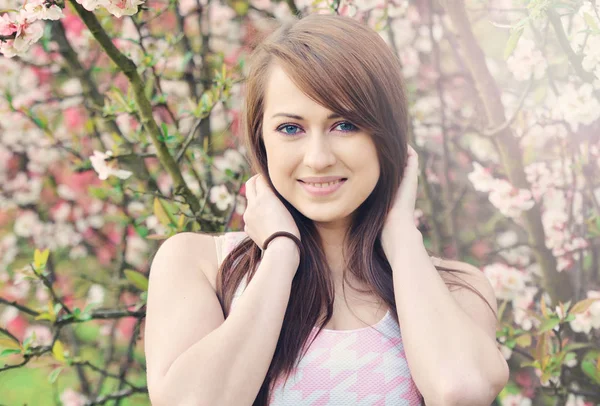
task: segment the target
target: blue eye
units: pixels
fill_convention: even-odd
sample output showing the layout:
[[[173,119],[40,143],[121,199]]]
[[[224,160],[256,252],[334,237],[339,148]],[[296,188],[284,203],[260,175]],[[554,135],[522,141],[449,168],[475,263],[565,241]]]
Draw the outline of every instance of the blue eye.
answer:
[[[350,132],[359,130],[358,129],[358,127],[349,122],[340,122],[336,127],[344,126],[347,128],[342,128],[341,131],[346,132]]]
[[[295,125],[290,124],[286,124],[277,128],[277,131],[283,132],[286,135],[297,135],[297,132],[293,132],[294,130],[298,130],[298,127]],[[292,132],[287,132],[287,130],[291,131]]]

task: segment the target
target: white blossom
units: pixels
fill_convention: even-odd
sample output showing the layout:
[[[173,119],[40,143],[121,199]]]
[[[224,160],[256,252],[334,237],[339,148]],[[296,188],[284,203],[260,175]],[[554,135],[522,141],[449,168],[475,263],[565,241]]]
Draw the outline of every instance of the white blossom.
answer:
[[[106,159],[113,155],[110,151],[103,153],[95,150],[93,155],[89,158],[93,168],[98,174],[100,180],[106,180],[110,176],[115,176],[121,179],[128,179],[132,174],[132,172],[124,170],[116,169],[109,166]]]
[[[521,38],[518,43],[512,55],[508,58],[507,63],[508,68],[516,79],[520,81],[528,81],[533,73],[534,79],[541,79],[544,75],[547,68],[547,64],[545,59],[539,50],[535,48],[535,43],[531,40],[527,38]]]
[[[57,20],[64,17],[64,15],[61,8],[55,4],[51,4],[46,7],[46,0],[30,0],[25,5],[23,9],[25,17],[31,20]]]
[[[227,209],[233,202],[233,197],[231,193],[230,193],[225,185],[220,185],[211,187],[209,199],[211,203],[215,204],[219,210],[223,211]]]

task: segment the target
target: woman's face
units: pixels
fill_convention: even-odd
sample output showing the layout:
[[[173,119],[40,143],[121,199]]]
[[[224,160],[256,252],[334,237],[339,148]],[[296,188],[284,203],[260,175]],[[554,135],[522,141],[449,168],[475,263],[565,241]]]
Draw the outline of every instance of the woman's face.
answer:
[[[301,213],[317,223],[349,223],[352,213],[366,200],[377,184],[381,172],[374,142],[369,134],[306,96],[278,65],[274,65],[269,75],[265,97],[265,109],[263,119],[263,138],[267,156],[269,176],[278,192]],[[324,185],[329,179],[318,178],[331,178],[335,184]]]

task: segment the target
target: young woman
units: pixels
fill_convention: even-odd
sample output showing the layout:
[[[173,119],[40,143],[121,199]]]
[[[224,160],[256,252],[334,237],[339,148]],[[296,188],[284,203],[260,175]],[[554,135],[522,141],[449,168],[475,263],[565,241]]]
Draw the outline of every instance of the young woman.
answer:
[[[245,127],[248,152],[257,174],[246,182],[245,232],[214,235],[185,233],[170,238],[159,249],[151,268],[145,337],[150,398],[155,406],[290,405],[490,405],[508,380],[508,367],[495,342],[496,299],[489,283],[480,271],[464,263],[430,258],[413,219],[418,173],[417,155],[407,144],[408,116],[399,62],[378,34],[355,20],[338,16],[314,15],[283,25],[258,46],[252,58],[246,84]]]

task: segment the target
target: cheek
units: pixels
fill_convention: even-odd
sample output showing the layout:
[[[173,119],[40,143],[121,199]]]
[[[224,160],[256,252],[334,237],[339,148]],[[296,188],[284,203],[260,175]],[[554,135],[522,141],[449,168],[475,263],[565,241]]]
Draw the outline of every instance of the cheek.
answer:
[[[294,157],[287,151],[281,146],[265,143],[265,147],[267,158],[267,167],[270,179],[278,192],[284,196],[286,195],[286,189],[289,188],[289,180],[293,179],[294,171]]]
[[[371,143],[368,143],[361,148],[364,153],[356,156],[361,158],[355,160],[357,169],[358,172],[362,174],[361,179],[365,187],[374,188],[379,179],[380,173],[380,168],[378,156],[375,146]]]

